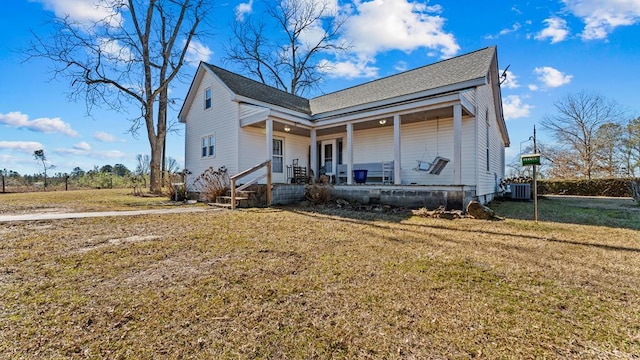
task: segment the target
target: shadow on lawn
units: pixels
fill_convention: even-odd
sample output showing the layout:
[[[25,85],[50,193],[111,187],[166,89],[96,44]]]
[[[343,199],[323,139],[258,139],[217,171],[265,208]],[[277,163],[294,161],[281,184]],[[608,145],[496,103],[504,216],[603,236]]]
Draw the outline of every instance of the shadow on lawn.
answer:
[[[372,213],[346,210],[338,211],[331,209],[327,209],[317,210],[312,212],[303,210],[293,209],[281,209],[312,218],[322,217],[337,221],[353,224],[365,225],[379,229],[388,230],[397,232],[397,230],[413,232],[422,237],[426,235],[435,237],[443,241],[458,243],[465,243],[465,241],[455,239],[461,237],[450,237],[435,233],[426,233],[422,231],[418,232],[417,229],[431,229],[441,231],[449,231],[453,233],[481,233],[494,236],[498,236],[528,240],[540,241],[590,247],[613,251],[620,251],[640,253],[640,248],[613,245],[607,244],[586,242],[525,234],[514,234],[514,232],[482,230],[476,228],[470,229],[463,226],[448,226],[432,224],[420,224],[404,223],[403,221],[413,216],[410,212],[394,214],[390,215],[382,213]],[[385,237],[388,241],[399,242],[406,242],[410,240],[400,238],[396,236]],[[385,224],[380,222],[392,223],[397,225]],[[451,220],[455,222],[465,220]]]
[[[640,230],[640,207],[632,198],[612,198],[565,196],[540,196],[538,203],[538,221],[565,223],[581,225],[602,226],[616,228],[624,228],[634,230]],[[506,218],[524,220],[534,220],[534,201],[519,201],[497,200],[488,205],[499,215]]]

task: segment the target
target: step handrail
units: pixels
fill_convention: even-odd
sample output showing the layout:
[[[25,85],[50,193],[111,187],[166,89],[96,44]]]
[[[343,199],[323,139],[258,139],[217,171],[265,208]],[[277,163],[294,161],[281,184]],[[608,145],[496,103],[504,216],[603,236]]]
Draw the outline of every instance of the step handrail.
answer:
[[[267,207],[271,206],[271,160],[269,159],[264,162],[254,166],[230,177],[231,183],[231,209],[234,210],[236,205],[236,180],[237,180],[255,172],[265,167],[266,167],[267,186],[266,197]],[[243,184],[242,189],[247,188]],[[260,179],[265,176],[263,176],[258,179]],[[254,182],[258,180],[257,178]]]

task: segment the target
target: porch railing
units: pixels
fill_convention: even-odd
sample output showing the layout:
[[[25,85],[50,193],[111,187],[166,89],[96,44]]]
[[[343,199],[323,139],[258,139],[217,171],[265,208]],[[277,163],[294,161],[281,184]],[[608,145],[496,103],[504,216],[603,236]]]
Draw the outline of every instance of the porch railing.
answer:
[[[230,177],[231,183],[231,209],[234,210],[236,206],[236,193],[243,190],[249,186],[257,182],[266,176],[267,180],[266,191],[266,205],[267,207],[271,206],[272,193],[271,186],[271,160],[266,160],[265,162],[261,163]],[[248,182],[237,188],[236,187],[236,181],[261,169],[266,167],[266,174],[256,178]]]

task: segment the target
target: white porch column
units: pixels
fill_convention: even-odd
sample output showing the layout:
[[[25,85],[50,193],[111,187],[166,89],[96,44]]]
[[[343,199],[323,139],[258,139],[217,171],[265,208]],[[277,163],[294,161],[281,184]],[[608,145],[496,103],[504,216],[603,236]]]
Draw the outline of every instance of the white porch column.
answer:
[[[453,142],[454,146],[453,153],[454,177],[454,182],[457,186],[462,184],[462,178],[461,174],[462,168],[462,108],[461,104],[454,104],[453,107]]]
[[[353,169],[353,123],[346,123],[346,153],[347,175],[347,185],[351,185],[353,181],[353,175],[352,177]]]
[[[273,120],[268,118],[265,122],[265,126],[266,130],[265,134],[266,142],[266,153],[267,157],[266,161],[272,159],[273,153]]]
[[[401,122],[399,114],[395,114],[393,119],[394,125],[394,177],[393,175],[395,185],[399,185],[402,183],[401,178]]]
[[[310,160],[311,164],[309,164],[309,167],[313,173],[314,179],[318,179],[318,170],[317,166],[318,160],[317,147],[316,130],[314,129],[310,129]]]

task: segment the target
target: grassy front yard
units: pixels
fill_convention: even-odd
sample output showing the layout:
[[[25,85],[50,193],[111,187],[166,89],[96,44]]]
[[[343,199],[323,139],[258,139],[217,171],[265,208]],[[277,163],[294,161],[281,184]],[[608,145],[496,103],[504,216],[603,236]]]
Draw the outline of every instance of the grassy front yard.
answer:
[[[157,197],[153,196],[132,196],[132,189],[104,189],[100,190],[82,190],[12,193],[0,194],[0,215],[13,215],[43,212],[85,212],[131,210],[162,208],[170,204],[168,196]]]
[[[390,215],[328,210],[285,208],[203,213],[84,219],[0,224],[0,355],[9,358],[373,358],[401,359],[448,358],[632,358],[640,353],[640,231],[632,226],[609,224],[599,226],[560,222],[511,219],[495,221],[425,219],[405,214]],[[505,203],[495,205],[499,215],[508,216],[502,210],[526,218],[532,203]],[[561,214],[577,210],[573,204],[548,207]],[[628,224],[640,222],[639,212],[630,207]]]

